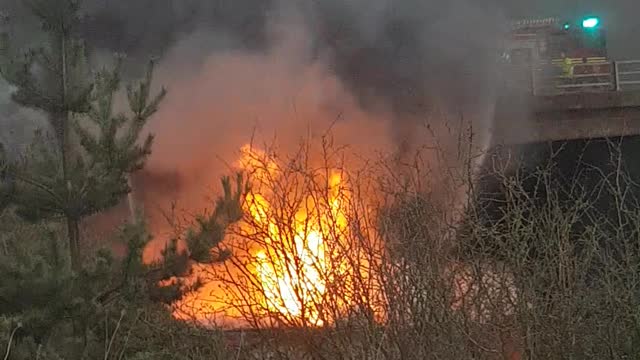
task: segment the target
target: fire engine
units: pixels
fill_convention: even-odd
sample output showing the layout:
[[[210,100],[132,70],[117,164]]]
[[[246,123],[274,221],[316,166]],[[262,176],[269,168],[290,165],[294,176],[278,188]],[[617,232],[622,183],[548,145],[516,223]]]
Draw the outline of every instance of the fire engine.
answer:
[[[607,49],[606,32],[600,19],[594,15],[579,19],[566,21],[559,18],[527,19],[512,22],[510,35],[507,39],[504,48],[503,58],[510,66],[531,69],[533,89],[552,88],[557,91],[582,91],[608,87],[612,86],[612,66],[608,58]]]

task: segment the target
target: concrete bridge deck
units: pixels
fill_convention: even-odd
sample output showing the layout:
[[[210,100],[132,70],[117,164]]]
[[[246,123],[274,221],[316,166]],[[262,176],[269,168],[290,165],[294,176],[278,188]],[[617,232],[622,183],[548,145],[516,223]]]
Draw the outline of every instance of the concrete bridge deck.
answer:
[[[502,97],[497,104],[493,132],[495,145],[503,144],[510,145],[561,140],[569,140],[636,135],[640,135],[640,91],[614,91],[592,92],[540,96],[517,94]]]

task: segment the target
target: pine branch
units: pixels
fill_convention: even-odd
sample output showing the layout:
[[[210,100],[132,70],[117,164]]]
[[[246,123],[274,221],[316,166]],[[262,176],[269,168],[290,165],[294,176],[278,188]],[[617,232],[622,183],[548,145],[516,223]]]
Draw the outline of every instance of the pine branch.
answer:
[[[145,78],[137,84],[127,86],[127,94],[130,107],[134,115],[133,123],[132,127],[138,131],[142,128],[148,119],[150,117],[156,112],[161,101],[163,100],[167,93],[166,89],[163,87],[157,95],[149,103],[150,90],[152,81],[152,77],[155,66],[155,61],[151,60],[149,63]]]
[[[79,23],[78,13],[80,9],[80,1],[76,0],[25,0],[26,5],[29,7],[33,14],[37,16],[40,20],[44,31],[68,35]]]
[[[204,215],[197,218],[196,223],[197,228],[189,230],[187,234],[186,239],[191,258],[198,262],[203,263],[220,262],[226,260],[230,254],[225,250],[218,248],[223,241],[228,227],[242,219],[243,212],[242,205],[242,200],[247,190],[247,184],[242,174],[238,173],[235,179],[235,191],[232,187],[230,177],[223,177],[221,181],[223,188],[223,195],[216,200],[213,211],[210,215]],[[216,248],[220,249],[218,254],[214,257],[211,250]]]
[[[13,182],[10,178],[10,167],[6,152],[2,143],[0,143],[0,213],[9,205],[12,199],[13,186]]]

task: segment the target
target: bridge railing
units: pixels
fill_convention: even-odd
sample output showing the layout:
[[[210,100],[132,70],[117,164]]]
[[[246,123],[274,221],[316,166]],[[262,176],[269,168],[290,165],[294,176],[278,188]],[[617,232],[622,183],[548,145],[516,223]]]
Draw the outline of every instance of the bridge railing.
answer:
[[[614,71],[616,87],[616,91],[640,90],[640,60],[634,60],[630,61],[619,61],[615,62]]]
[[[558,63],[543,63],[531,68],[530,88],[534,95],[554,95],[570,93],[591,92],[621,91],[640,90],[640,60],[632,60],[630,61],[619,61],[613,62],[605,61],[573,63],[569,71]]]
[[[555,64],[541,64],[534,68],[532,77],[533,81],[532,91],[536,95],[554,95],[566,93],[587,92],[600,92],[617,90],[615,63],[605,61],[594,63],[580,63],[572,65],[571,69],[568,73],[561,65]]]
[[[554,95],[576,93],[626,91],[640,90],[640,60],[618,61],[595,60],[584,62],[585,61],[575,62],[569,68],[560,63],[542,63],[535,66],[523,64],[518,65],[510,64],[505,64],[503,68],[503,85],[507,92],[532,93],[536,95]]]

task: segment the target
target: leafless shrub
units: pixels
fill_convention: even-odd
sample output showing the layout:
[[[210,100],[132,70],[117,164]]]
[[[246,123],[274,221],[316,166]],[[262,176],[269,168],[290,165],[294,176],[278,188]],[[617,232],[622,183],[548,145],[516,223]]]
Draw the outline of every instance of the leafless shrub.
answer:
[[[332,151],[329,141],[321,144],[322,157],[314,160],[306,146],[290,158],[282,159],[271,153],[247,148],[243,154],[242,165],[248,172],[251,188],[246,197],[246,213],[242,224],[233,231],[227,244],[234,255],[225,265],[224,275],[212,274],[222,283],[227,300],[254,327],[313,327],[349,318],[356,313],[370,317],[383,307],[378,283],[373,267],[380,262],[382,251],[380,238],[372,233],[372,208],[360,200],[371,190],[362,178],[363,173],[347,170],[343,151]]]
[[[285,157],[275,151],[248,151],[244,159],[252,187],[247,197],[244,223],[234,230],[227,244],[234,255],[222,271],[211,269],[210,277],[220,283],[226,303],[251,327],[262,330],[251,334],[260,341],[246,342],[243,354],[256,353],[276,359],[496,359],[635,358],[639,353],[639,316],[640,216],[634,194],[635,180],[625,171],[618,144],[609,143],[610,167],[581,165],[581,170],[561,178],[552,161],[557,149],[535,169],[522,170],[522,160],[507,156],[488,157],[482,173],[474,174],[469,163],[461,162],[457,168],[438,165],[428,170],[420,160],[393,165],[386,159],[352,165],[347,149],[336,149],[326,138],[315,148],[306,143],[293,156]],[[436,170],[443,181],[421,183]],[[483,183],[484,176],[492,179],[495,190]]]

